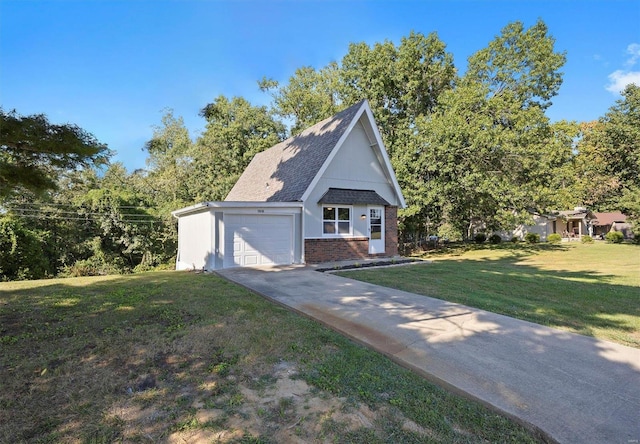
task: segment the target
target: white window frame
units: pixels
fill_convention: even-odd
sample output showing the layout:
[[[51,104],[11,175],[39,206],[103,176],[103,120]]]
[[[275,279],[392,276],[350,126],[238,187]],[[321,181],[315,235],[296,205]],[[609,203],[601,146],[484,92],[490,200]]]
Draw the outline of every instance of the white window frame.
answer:
[[[322,205],[322,233],[323,237],[345,237],[353,235],[353,207],[346,205]],[[349,212],[349,217],[348,221],[349,225],[349,233],[339,233],[339,222],[347,222],[347,220],[340,220],[338,215],[339,209],[347,209]],[[329,222],[334,222],[334,233],[325,233],[325,224]],[[331,219],[324,219],[325,209],[334,209],[334,217]]]

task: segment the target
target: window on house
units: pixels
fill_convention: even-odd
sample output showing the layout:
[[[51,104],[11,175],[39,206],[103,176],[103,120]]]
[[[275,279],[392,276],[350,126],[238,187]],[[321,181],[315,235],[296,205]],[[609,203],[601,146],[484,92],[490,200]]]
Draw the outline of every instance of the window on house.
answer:
[[[351,234],[351,207],[341,207],[325,206],[323,209],[323,234],[328,235],[346,235]]]

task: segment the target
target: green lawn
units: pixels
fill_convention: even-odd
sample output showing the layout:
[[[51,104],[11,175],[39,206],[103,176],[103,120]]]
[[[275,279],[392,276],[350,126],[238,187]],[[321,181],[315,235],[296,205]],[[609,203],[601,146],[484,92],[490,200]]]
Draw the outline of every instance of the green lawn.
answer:
[[[598,242],[594,244],[524,245],[505,244],[479,247],[471,246],[448,249],[425,256],[433,263],[372,270],[343,271],[341,275],[369,282],[467,305],[549,326],[564,329],[640,348],[640,246],[627,244],[608,244]]]
[[[244,443],[317,442],[381,443],[386,442],[540,442],[526,429],[476,403],[467,401],[431,384],[380,355],[362,347],[304,317],[296,315],[214,275],[174,272],[156,272],[135,275],[0,283],[0,442],[14,443],[25,442],[240,442]]]

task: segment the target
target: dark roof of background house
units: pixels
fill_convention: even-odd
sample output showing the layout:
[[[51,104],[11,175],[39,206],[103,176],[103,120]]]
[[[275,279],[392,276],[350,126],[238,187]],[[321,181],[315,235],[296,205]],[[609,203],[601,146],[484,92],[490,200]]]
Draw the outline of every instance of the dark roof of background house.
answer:
[[[611,225],[616,222],[626,222],[626,215],[625,215],[619,211],[615,212],[594,212],[595,217],[597,221],[594,221],[594,225],[598,226],[602,226]]]
[[[373,190],[359,190],[335,188],[329,188],[327,192],[321,197],[318,203],[323,204],[332,204],[336,205],[340,204],[355,205],[359,204],[364,205],[390,205],[388,202]]]
[[[314,125],[299,134],[255,155],[250,163],[225,199],[225,201],[288,202],[300,201],[303,195],[363,104],[362,101]]]

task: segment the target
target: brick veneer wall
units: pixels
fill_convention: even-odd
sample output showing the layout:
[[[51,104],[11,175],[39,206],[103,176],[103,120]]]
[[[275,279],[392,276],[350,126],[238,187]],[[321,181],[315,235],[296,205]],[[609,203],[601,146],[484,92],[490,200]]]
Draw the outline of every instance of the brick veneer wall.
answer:
[[[310,263],[315,263],[344,260],[361,259],[380,256],[394,256],[398,254],[397,208],[394,206],[386,206],[385,211],[385,253],[376,255],[371,255],[368,253],[369,241],[368,237],[339,238],[305,239],[305,262]]]
[[[398,237],[397,214],[397,206],[385,206],[385,256],[394,256],[398,255]]]
[[[368,243],[369,241],[367,237],[357,237],[355,238],[333,238],[311,239],[305,239],[305,262],[310,263],[315,263],[344,260],[368,258]]]

